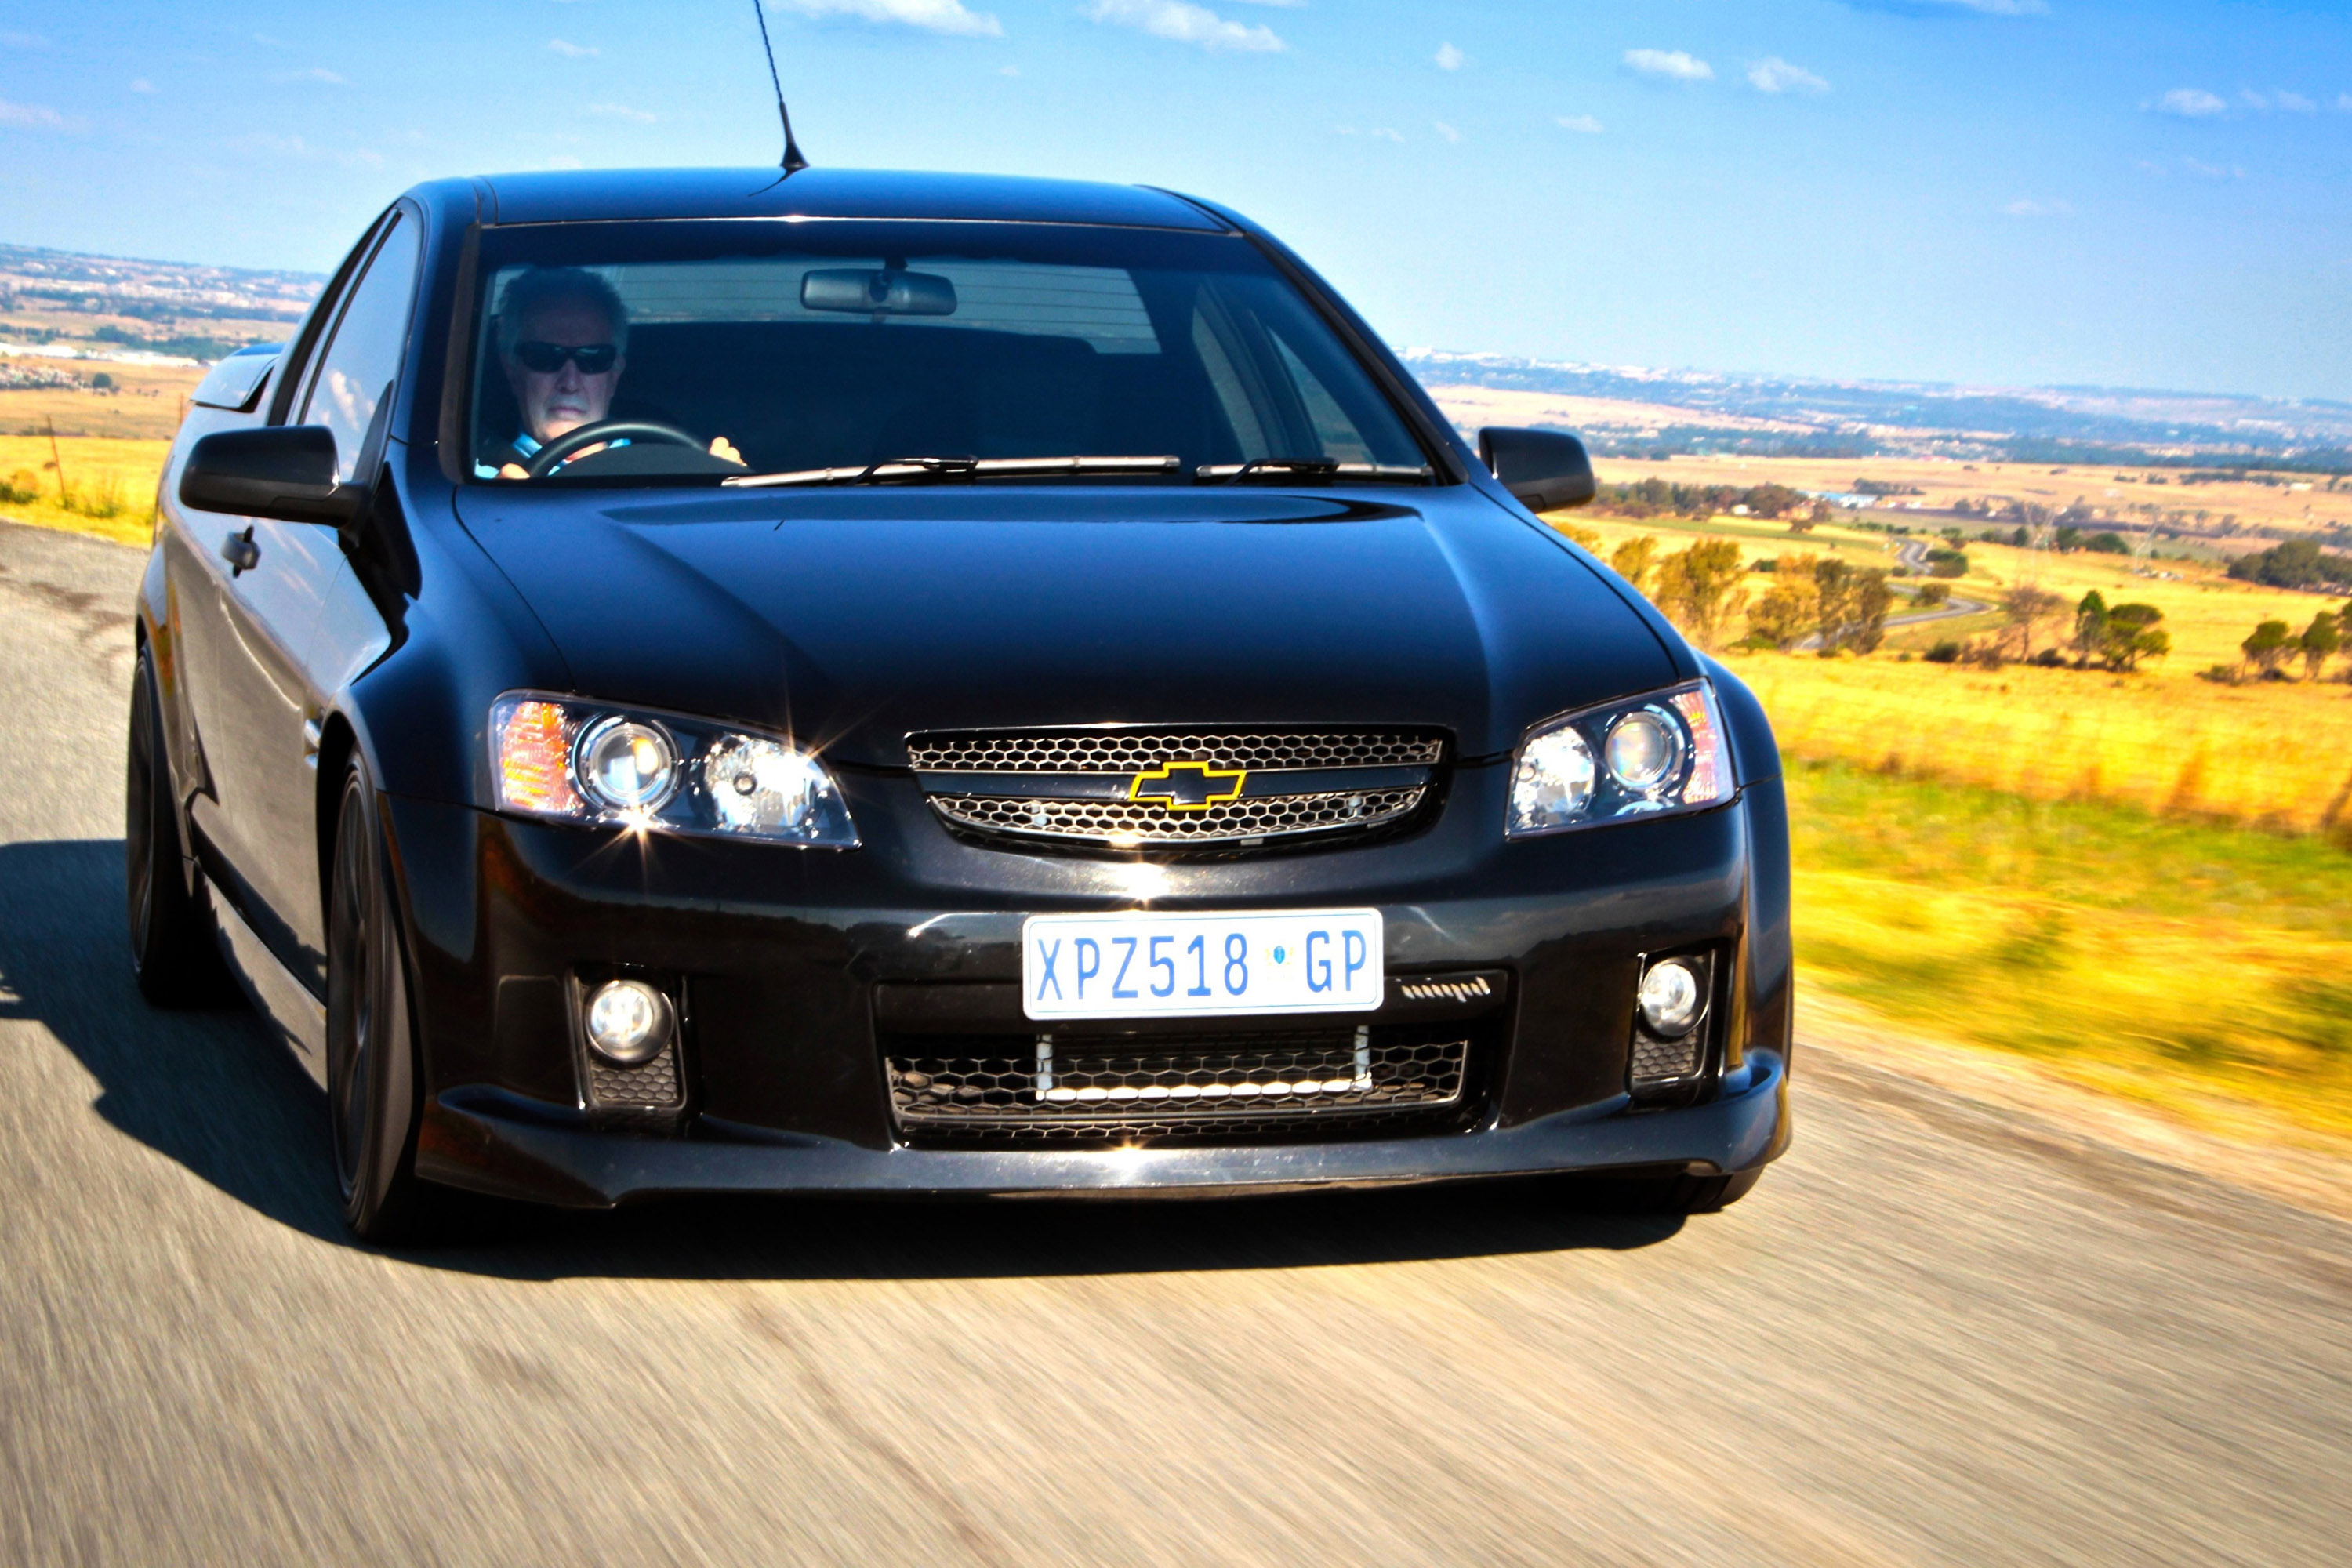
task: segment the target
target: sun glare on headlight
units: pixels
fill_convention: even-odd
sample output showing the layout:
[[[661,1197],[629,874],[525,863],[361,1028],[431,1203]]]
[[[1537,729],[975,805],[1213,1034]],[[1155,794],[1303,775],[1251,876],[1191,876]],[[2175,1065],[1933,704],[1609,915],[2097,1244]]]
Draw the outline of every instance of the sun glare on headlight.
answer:
[[[676,715],[618,710],[582,701],[511,693],[493,705],[490,730],[498,805],[503,809],[534,816],[645,832],[719,835],[816,847],[856,847],[858,837],[837,784],[823,762],[788,741]]]

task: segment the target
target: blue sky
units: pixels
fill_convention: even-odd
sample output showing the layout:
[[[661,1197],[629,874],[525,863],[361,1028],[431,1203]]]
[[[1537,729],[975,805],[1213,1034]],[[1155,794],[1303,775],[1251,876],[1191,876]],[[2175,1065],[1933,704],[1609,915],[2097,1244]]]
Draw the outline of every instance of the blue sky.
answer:
[[[2352,5],[2205,0],[1639,0],[1612,4],[1314,0],[771,0],[772,25],[803,147],[820,163],[1058,174],[1171,185],[1233,202],[1297,246],[1394,342],[1615,363],[2010,384],[2076,382],[2352,399]],[[749,0],[533,0],[33,5],[0,3],[0,240],[160,258],[322,269],[399,188],[432,175],[561,165],[772,163],[776,138]]]

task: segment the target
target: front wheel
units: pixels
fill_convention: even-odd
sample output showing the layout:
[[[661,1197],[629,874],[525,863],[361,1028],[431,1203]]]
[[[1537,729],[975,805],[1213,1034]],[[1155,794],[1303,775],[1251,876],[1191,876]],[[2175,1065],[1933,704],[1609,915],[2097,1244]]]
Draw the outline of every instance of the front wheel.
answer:
[[[193,894],[183,866],[182,845],[152,652],[142,645],[134,674],[128,738],[125,801],[125,860],[128,926],[134,975],[142,995],[152,1005],[173,1007],[225,1001],[236,994],[199,899]]]
[[[333,1151],[345,1221],[359,1237],[380,1245],[418,1240],[425,1229],[426,1194],[414,1169],[418,1112],[417,1077],[402,943],[389,888],[375,796],[364,763],[355,757],[347,772],[338,813],[328,926],[327,1078]]]

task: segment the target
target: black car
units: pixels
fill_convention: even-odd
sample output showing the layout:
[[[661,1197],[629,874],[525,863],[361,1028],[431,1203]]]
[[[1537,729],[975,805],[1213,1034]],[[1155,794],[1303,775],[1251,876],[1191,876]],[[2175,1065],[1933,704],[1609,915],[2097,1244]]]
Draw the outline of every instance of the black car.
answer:
[[[1357,315],[1278,241],[1219,205],[1154,190],[1035,181],[808,170],[556,174],[427,183],[401,196],[351,252],[291,342],[228,357],[208,375],[172,452],[140,607],[128,796],[131,924],[140,986],[159,1004],[204,994],[226,963],[326,1091],[346,1215],[363,1237],[410,1232],[436,1184],[572,1206],[717,1191],[934,1194],[1123,1191],[1213,1193],[1580,1171],[1669,1209],[1720,1206],[1787,1144],[1791,981],[1787,830],[1776,748],[1759,704],[1612,574],[1528,511],[1591,498],[1591,468],[1572,437],[1490,429],[1473,451]]]

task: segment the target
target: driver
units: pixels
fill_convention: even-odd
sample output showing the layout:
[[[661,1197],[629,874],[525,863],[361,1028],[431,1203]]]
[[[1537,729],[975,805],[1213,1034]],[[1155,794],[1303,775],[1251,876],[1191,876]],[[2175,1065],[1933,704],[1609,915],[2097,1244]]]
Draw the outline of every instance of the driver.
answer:
[[[516,276],[504,289],[494,325],[499,356],[520,412],[521,429],[507,443],[484,453],[475,468],[478,478],[529,479],[525,463],[546,444],[579,427],[606,419],[625,360],[628,322],[623,301],[607,279],[585,268],[540,267]],[[709,442],[709,454],[740,465],[740,454],[723,436]],[[606,448],[600,442],[572,455],[567,463]]]

